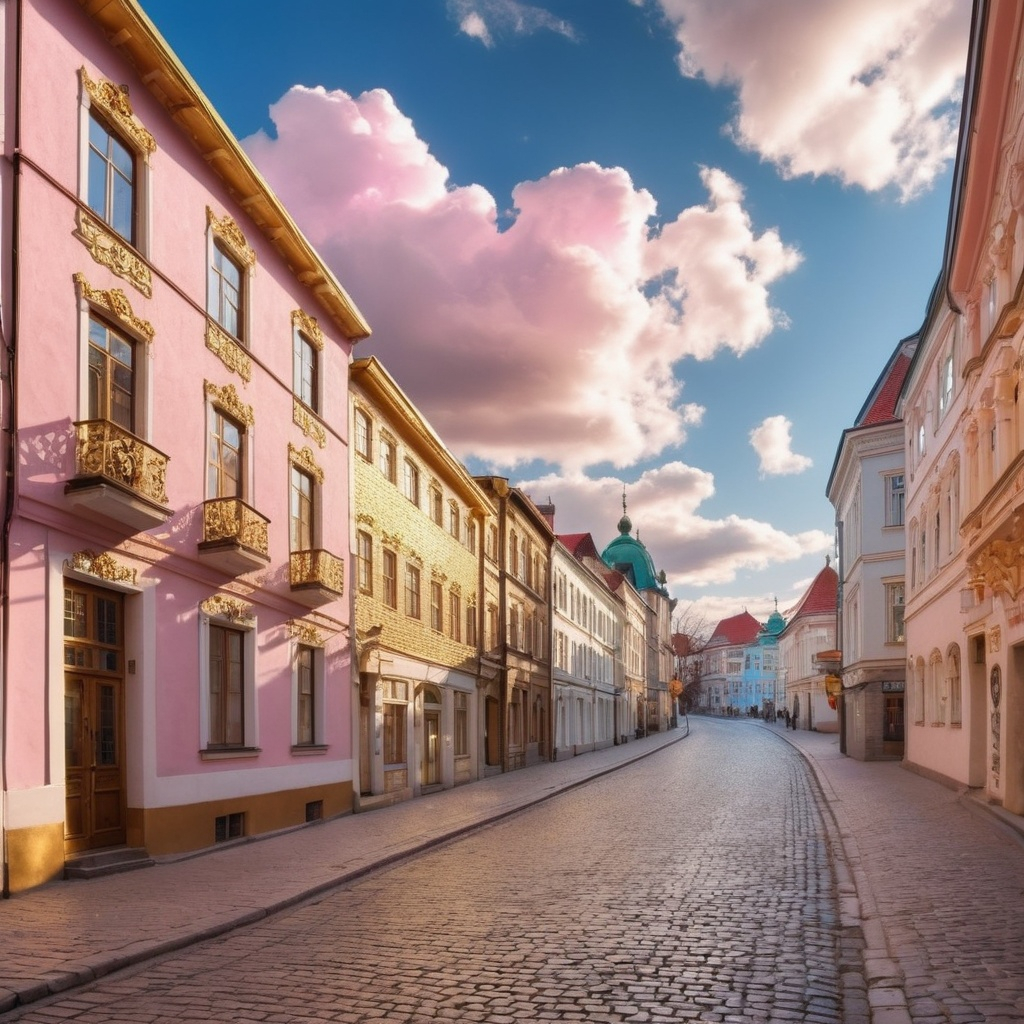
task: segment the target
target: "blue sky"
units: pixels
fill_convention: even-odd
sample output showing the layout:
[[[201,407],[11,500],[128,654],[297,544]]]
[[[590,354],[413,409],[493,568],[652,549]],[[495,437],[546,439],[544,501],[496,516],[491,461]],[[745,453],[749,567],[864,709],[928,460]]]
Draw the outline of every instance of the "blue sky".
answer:
[[[294,0],[286,5],[197,0],[142,0],[147,12],[375,328],[357,354],[376,354],[471,470],[502,473],[557,509],[557,532],[591,532],[600,548],[614,537],[625,485],[631,518],[683,609],[713,622],[746,608],[759,617],[794,604],[831,549],[834,514],[823,493],[836,448],[898,340],[917,329],[941,261],[970,10],[967,0],[662,0]]]

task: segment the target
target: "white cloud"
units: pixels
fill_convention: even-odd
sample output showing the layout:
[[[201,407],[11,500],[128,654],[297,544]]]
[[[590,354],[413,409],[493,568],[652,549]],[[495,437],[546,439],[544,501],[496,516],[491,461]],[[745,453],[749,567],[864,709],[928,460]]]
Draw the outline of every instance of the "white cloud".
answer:
[[[450,16],[459,24],[460,31],[483,42],[486,47],[493,47],[496,37],[529,35],[539,31],[552,31],[571,40],[577,39],[575,31],[570,23],[553,15],[543,8],[513,0],[448,0],[447,5]]]
[[[871,191],[894,186],[905,200],[928,188],[955,152],[960,94],[965,66],[971,5],[965,0],[772,0],[657,0],[677,36],[681,72],[738,88],[737,112],[728,129],[737,142],[776,165],[786,177],[829,175]]]
[[[769,286],[799,265],[801,255],[772,229],[758,233],[745,209],[742,188],[719,169],[701,170],[708,201],[678,213],[654,233],[655,199],[623,170],[589,163],[561,169],[515,187],[513,222],[499,231],[495,199],[481,186],[456,187],[387,92],[378,89],[354,98],[343,92],[295,86],[271,108],[277,137],[260,133],[246,140],[246,149],[367,317],[375,334],[359,351],[377,354],[455,453],[507,468],[538,458],[574,471],[603,462],[624,468],[683,443],[704,412],[701,405],[685,402],[674,368],[685,357],[709,358],[720,350],[749,351],[786,320],[770,303]]]
[[[766,476],[799,474],[812,466],[812,459],[792,452],[791,421],[781,414],[767,418],[749,433],[750,444],[757,453],[760,461],[759,471],[762,478]]]

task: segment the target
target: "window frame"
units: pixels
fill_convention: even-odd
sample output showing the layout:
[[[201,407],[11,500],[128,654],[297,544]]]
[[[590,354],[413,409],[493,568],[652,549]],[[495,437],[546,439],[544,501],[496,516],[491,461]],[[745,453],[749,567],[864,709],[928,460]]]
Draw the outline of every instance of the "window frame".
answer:
[[[373,537],[367,531],[357,530],[356,541],[357,584],[359,593],[369,596],[373,596]]]
[[[353,447],[356,454],[366,462],[372,462],[373,430],[373,424],[369,413],[357,406],[354,411],[353,422]]]
[[[140,242],[142,218],[140,199],[141,170],[145,162],[144,155],[126,134],[115,126],[114,121],[99,104],[89,103],[86,108],[84,140],[85,177],[83,198],[86,206],[102,223],[126,243],[141,251]],[[111,143],[118,145],[130,157],[132,178],[128,181],[130,204],[128,234],[115,223],[116,196],[111,192],[117,176],[126,181],[124,173],[110,155]],[[103,205],[102,211],[93,205],[94,155],[104,166]],[[93,141],[93,124],[105,133],[107,140],[106,153],[101,153]]]
[[[385,479],[392,484],[397,486],[397,445],[395,441],[381,433],[378,445],[378,466]]]
[[[248,495],[248,469],[249,449],[247,424],[232,411],[216,403],[211,403],[207,419],[206,448],[206,499],[236,498],[245,501]],[[236,450],[238,463],[237,486],[235,493],[226,493],[223,489],[224,482],[221,478],[224,468],[224,461],[222,457],[215,461],[213,457],[213,445],[216,437],[223,446],[223,430],[217,433],[217,427],[220,422],[229,423],[238,429],[239,443]],[[218,480],[216,488],[211,486],[211,471],[217,466]]]
[[[402,493],[415,507],[420,508],[420,474],[419,467],[410,458],[406,457],[403,464],[403,470]]]
[[[443,588],[441,583],[437,580],[431,580],[430,585],[430,625],[432,630],[439,633],[443,633],[443,624],[444,620],[443,611]]]
[[[444,503],[443,494],[439,486],[433,484],[428,488],[429,513],[435,525],[443,528],[444,522]]]
[[[259,751],[258,723],[256,693],[258,661],[256,617],[211,613],[202,610],[199,617],[200,671],[199,747],[201,756],[218,756],[245,755]],[[242,635],[242,744],[227,744],[212,742],[211,730],[212,692],[211,666],[212,648],[211,629],[229,630]]]
[[[906,589],[904,580],[894,580],[885,583],[886,637],[886,644],[905,644],[906,640],[905,613]]]
[[[902,527],[905,523],[906,501],[906,478],[904,472],[885,474],[886,507],[885,512],[886,517],[885,522],[886,527]]]
[[[251,313],[252,291],[256,254],[248,244],[240,228],[230,215],[219,217],[207,206],[206,289],[206,313],[209,323],[247,351],[251,350],[253,319]],[[214,287],[215,281],[223,281],[224,277],[215,266],[218,253],[232,265],[238,274],[237,322],[233,331],[223,316],[223,295],[221,289]]]
[[[288,512],[289,534],[289,552],[313,551],[319,547],[319,486],[316,476],[307,469],[289,461],[289,507]],[[296,488],[296,481],[308,483],[308,492],[305,503],[301,502],[303,495],[301,489]],[[300,497],[300,514],[296,514],[296,494]],[[304,517],[301,513],[303,507],[308,513],[308,517]],[[297,524],[299,529],[301,536],[297,536]],[[308,540],[308,546],[301,542]]]
[[[422,605],[422,575],[419,567],[407,561],[405,566],[404,581],[404,606],[406,616],[421,621]]]
[[[294,644],[292,656],[293,677],[292,726],[292,746],[297,751],[326,748],[325,730],[325,693],[324,678],[325,656],[322,646],[298,641]],[[303,672],[302,659],[308,655],[310,678],[309,708],[311,720],[308,738],[303,735],[302,709],[304,696],[302,692]]]
[[[382,602],[388,607],[397,610],[398,606],[397,593],[398,557],[396,552],[385,547],[382,551]]]
[[[322,348],[298,327],[293,327],[293,375],[292,388],[294,397],[316,415],[320,415],[322,410],[321,355]]]

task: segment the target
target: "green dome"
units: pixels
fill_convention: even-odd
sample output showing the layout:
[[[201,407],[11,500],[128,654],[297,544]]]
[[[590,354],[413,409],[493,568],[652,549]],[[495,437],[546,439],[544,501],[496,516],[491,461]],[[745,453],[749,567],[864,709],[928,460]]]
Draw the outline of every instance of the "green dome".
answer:
[[[620,572],[640,591],[652,589],[666,592],[656,572],[650,555],[642,542],[631,536],[632,523],[625,513],[618,523],[619,535],[604,550],[601,556],[606,565]]]
[[[765,625],[762,629],[758,637],[759,643],[764,644],[775,642],[777,638],[785,628],[786,624],[785,620],[778,610],[776,598],[776,607],[769,617]]]

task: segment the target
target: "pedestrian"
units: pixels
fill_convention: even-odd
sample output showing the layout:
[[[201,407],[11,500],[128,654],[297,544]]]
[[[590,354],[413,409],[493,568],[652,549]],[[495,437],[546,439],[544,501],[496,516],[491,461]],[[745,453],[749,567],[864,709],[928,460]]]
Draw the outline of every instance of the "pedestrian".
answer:
[[[784,713],[785,721],[785,725],[788,730],[790,727],[790,712],[787,706]]]

